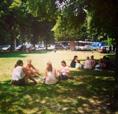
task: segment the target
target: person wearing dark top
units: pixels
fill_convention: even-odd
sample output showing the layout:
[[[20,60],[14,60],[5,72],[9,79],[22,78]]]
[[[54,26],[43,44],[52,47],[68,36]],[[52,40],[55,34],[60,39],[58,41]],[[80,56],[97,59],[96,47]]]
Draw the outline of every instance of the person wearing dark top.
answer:
[[[106,69],[109,69],[111,65],[110,60],[108,57],[104,56],[103,59],[103,61],[106,65]]]
[[[74,56],[73,60],[71,62],[70,67],[75,68],[76,66],[76,62],[78,58],[78,56]]]

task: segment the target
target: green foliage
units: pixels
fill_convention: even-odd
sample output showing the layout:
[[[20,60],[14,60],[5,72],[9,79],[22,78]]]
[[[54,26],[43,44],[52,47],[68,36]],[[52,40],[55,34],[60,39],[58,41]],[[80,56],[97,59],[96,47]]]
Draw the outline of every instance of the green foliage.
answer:
[[[34,16],[39,18],[41,20],[50,21],[54,20],[53,21],[55,20],[56,12],[56,7],[55,0],[47,0],[49,1],[45,0],[27,0],[27,5],[28,3],[29,10],[33,15]]]
[[[58,17],[56,24],[52,30],[54,31],[54,34],[57,40],[72,40],[73,38],[77,38],[78,34],[78,30],[74,28],[71,28],[71,24],[70,26],[69,21],[68,23],[66,22],[65,24],[65,21],[64,23],[65,19],[63,19],[60,17]]]
[[[110,46],[113,45],[113,39],[111,38],[106,38],[108,39],[104,40],[105,43]]]
[[[51,32],[51,28],[54,22],[54,16],[52,16],[56,7],[54,5],[55,5],[54,2],[50,1],[44,1],[40,2],[24,0],[15,0],[10,2],[8,1],[1,1],[0,8],[1,19],[0,24],[1,25],[0,28],[1,32],[0,33],[0,39],[3,39],[1,43],[3,44],[8,43],[6,44],[11,44],[14,48],[14,40],[16,39],[22,43],[26,41],[29,41],[33,43],[33,44],[38,42],[40,40],[45,40],[45,36],[46,37],[50,38],[50,34],[52,34]],[[36,12],[36,8],[37,7],[38,9],[39,5],[41,6],[37,12],[37,15],[35,15],[31,12]],[[32,5],[31,2],[35,2],[37,4],[33,5],[35,8],[35,9],[32,9]],[[43,10],[43,6],[45,4],[44,8]],[[54,7],[50,7],[53,5]],[[9,42],[5,42],[9,40]],[[42,9],[42,10],[40,9],[41,7]],[[51,39],[53,38],[52,36]]]
[[[33,41],[33,39],[35,43],[43,39],[44,41],[47,37],[49,38],[53,38],[48,36],[52,35],[52,30],[56,39],[57,40],[77,40],[81,38],[84,39],[89,38],[94,40],[102,36],[104,36],[104,33],[110,35],[108,36],[114,38],[117,33],[118,28],[117,23],[117,10],[118,6],[116,0],[112,1],[108,0],[108,2],[107,2],[100,0],[95,1],[93,0],[90,1],[86,0],[64,0],[66,1],[60,0],[9,0],[2,0],[4,1],[0,1],[0,32],[0,39],[4,39],[5,43],[7,39],[12,42],[17,37],[18,40],[20,40],[23,42],[27,40]],[[7,33],[7,36],[6,34],[2,33]],[[58,3],[56,2],[59,1]]]
[[[107,0],[107,3],[106,1],[98,0],[94,1],[96,0],[91,0],[91,2],[89,4],[88,8],[89,10],[92,14],[92,18],[91,27],[96,28],[99,30],[97,31],[103,32],[109,34],[109,36],[114,37],[115,37],[116,33],[118,29],[117,23],[117,19],[118,9],[117,11],[118,7],[118,3],[117,0],[111,1],[112,0]]]
[[[79,35],[80,37],[79,32],[82,25],[85,21],[86,14],[84,10],[83,3],[84,5],[84,1],[82,2],[81,0],[75,1],[71,0],[66,2],[65,3],[62,9],[60,9],[58,18],[57,19],[56,23],[53,29],[55,36],[57,40],[74,40],[78,39]]]

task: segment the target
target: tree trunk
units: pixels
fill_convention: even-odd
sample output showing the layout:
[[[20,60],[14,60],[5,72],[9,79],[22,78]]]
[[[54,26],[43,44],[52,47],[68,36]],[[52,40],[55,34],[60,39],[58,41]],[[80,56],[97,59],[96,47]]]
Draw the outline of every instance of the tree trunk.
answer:
[[[116,50],[115,63],[116,64],[115,67],[115,80],[118,86],[118,39],[116,39]]]
[[[48,49],[48,45],[47,47],[48,44],[46,40],[45,41],[46,52]]]
[[[14,37],[15,36],[12,36],[11,41],[11,46],[10,51],[14,51],[15,50],[16,40]]]
[[[15,27],[13,25],[11,28],[11,46],[10,51],[14,51],[15,49],[16,38],[15,31]]]
[[[115,86],[112,97],[111,102],[111,109],[115,111],[118,109],[118,40],[116,37],[115,42],[116,40],[116,49],[115,62]]]

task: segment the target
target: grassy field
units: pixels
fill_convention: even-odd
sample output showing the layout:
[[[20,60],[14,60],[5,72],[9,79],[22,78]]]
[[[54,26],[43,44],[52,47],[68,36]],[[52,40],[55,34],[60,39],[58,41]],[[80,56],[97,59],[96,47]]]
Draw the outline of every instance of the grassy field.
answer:
[[[44,52],[27,54],[25,53],[16,53],[0,54],[0,80],[4,80],[12,78],[11,77],[11,73],[14,66],[17,60],[20,59],[24,61],[24,66],[26,63],[27,59],[32,59],[33,65],[37,68],[38,68],[41,73],[43,74],[46,66],[46,63],[49,61],[51,61],[53,65],[56,69],[60,68],[60,62],[63,60],[65,60],[69,66],[70,64],[70,63],[74,55],[77,55],[81,61],[81,62],[86,59],[87,55],[88,56],[94,55],[96,60],[97,59],[98,59],[105,55],[103,54],[102,54],[95,52],[80,52],[64,51],[57,51],[56,53],[54,52]]]
[[[24,64],[26,64],[26,60],[30,58],[33,62],[34,66],[36,66],[40,71],[42,75],[44,74],[44,70],[45,68],[46,62],[50,61],[53,63],[54,67],[58,69],[60,66],[60,61],[62,60],[66,60],[69,66],[70,62],[74,55],[78,55],[78,56],[82,63],[86,58],[88,56],[94,55],[96,60],[100,58],[105,55],[95,52],[81,52],[61,51],[57,51],[56,53],[54,52],[30,53],[32,54],[18,53],[4,54],[0,54],[0,114],[112,114],[111,110],[108,107],[110,100],[114,87],[114,80],[113,76],[114,74],[115,73],[106,71],[102,72],[94,71],[83,70],[79,71],[71,71],[71,75],[75,78],[72,80],[63,81],[55,85],[45,85],[41,83],[39,83],[36,85],[32,85],[21,87],[15,86],[11,86],[10,82],[11,76],[11,72],[15,63],[18,59],[22,59],[24,62]]]

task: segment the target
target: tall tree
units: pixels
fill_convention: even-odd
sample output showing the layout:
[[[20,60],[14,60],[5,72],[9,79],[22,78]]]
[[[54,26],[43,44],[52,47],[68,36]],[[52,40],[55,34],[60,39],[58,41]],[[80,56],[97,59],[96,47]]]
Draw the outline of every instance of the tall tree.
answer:
[[[17,36],[18,36],[20,29],[19,31],[19,27],[23,25],[24,23],[23,18],[24,20],[24,15],[26,15],[25,11],[24,13],[24,8],[22,6],[22,1],[20,0],[2,0],[4,1],[0,1],[1,2],[0,7],[0,19],[1,17],[3,24],[2,22],[2,27],[4,28],[0,28],[8,34],[7,36],[5,35],[1,38],[3,39],[7,39],[5,40],[9,39],[10,41],[11,42],[7,42],[11,44],[11,50],[14,50],[15,46],[15,41]]]
[[[61,1],[57,0],[56,2],[58,7],[58,10],[59,14],[57,19],[56,24],[53,29],[54,33],[55,33],[55,37],[59,40],[74,40],[78,38],[80,36],[79,33],[81,27],[85,21],[86,17],[86,14],[84,10],[84,2],[86,1],[82,0],[69,0]]]
[[[88,9],[92,14],[91,27],[95,28],[100,32],[106,33],[111,37],[115,39],[116,45],[116,62],[118,65],[118,58],[117,60],[118,56],[118,31],[117,33],[118,29],[118,21],[117,23],[118,17],[117,18],[118,12],[118,1],[116,0],[113,1],[111,0],[104,1],[100,0],[93,1],[95,0],[91,0],[91,2],[89,2]],[[116,77],[115,77],[118,82],[118,71],[116,70]],[[116,69],[118,69],[118,66],[116,65],[117,68]]]
[[[118,0],[92,0],[90,1],[88,0],[88,8],[87,8],[90,13],[91,11],[92,16],[91,25],[91,27],[95,28],[100,32],[108,34],[109,36],[115,39],[116,47],[116,56],[115,65],[116,63],[115,68],[115,74],[116,72],[115,76],[116,86],[115,86],[116,88],[114,93],[114,97],[113,104],[115,108],[118,108],[118,103],[117,105],[118,101]]]

